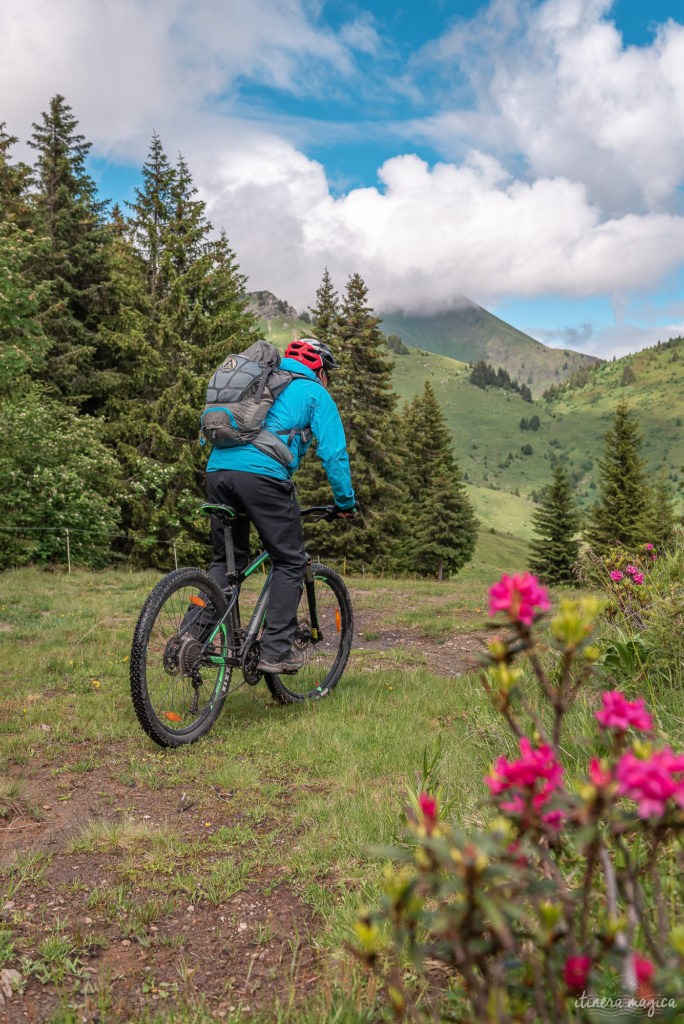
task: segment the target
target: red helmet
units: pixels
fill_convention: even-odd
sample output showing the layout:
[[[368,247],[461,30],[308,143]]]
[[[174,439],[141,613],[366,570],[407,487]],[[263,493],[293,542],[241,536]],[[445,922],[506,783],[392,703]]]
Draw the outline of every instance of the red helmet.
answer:
[[[292,341],[288,346],[285,352],[285,357],[296,359],[317,373],[322,369],[329,371],[338,367],[330,348],[324,343],[314,338],[306,338]]]

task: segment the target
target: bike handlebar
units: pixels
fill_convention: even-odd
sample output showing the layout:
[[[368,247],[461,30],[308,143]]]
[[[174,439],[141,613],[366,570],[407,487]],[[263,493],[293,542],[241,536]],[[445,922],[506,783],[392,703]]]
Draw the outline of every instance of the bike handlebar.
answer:
[[[346,514],[334,505],[325,505],[321,506],[316,506],[300,509],[300,514],[302,518],[312,519],[314,521],[319,521],[324,519],[327,521],[332,521],[338,518],[353,518],[357,515],[356,510],[351,510]]]

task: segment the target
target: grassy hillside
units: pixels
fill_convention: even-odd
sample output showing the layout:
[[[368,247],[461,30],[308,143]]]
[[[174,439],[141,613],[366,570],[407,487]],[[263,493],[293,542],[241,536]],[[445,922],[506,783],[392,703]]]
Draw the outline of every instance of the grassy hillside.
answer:
[[[552,457],[563,458],[573,476],[580,505],[588,506],[596,499],[597,459],[603,452],[603,439],[619,398],[626,398],[638,416],[644,437],[643,453],[654,476],[663,471],[674,494],[683,505],[682,482],[684,462],[684,340],[656,348],[600,366],[583,387],[567,388],[554,400],[523,401],[518,395],[493,388],[483,390],[470,384],[468,366],[445,357],[417,350],[396,358],[393,384],[402,399],[409,400],[422,390],[425,379],[429,379],[440,402],[477,512],[486,525],[524,539],[530,536],[531,497],[550,481]],[[537,431],[521,430],[521,421],[537,416],[541,424]]]
[[[385,333],[399,335],[406,344],[468,363],[474,363],[483,360],[495,366],[503,366],[513,378],[528,385],[535,395],[539,395],[548,387],[563,381],[583,366],[596,364],[600,361],[594,357],[569,350],[561,350],[549,348],[465,298],[463,304],[454,310],[430,316],[395,313],[381,313]]]
[[[684,502],[683,484],[684,475],[684,339],[680,338],[659,347],[654,347],[601,366],[582,387],[566,387],[554,402],[543,402],[543,407],[554,420],[555,430],[549,431],[559,449],[574,467],[584,469],[579,484],[581,498],[596,478],[588,465],[588,452],[593,453],[600,444],[619,398],[625,399],[639,418],[644,438],[643,453],[653,474],[664,474],[680,503]]]

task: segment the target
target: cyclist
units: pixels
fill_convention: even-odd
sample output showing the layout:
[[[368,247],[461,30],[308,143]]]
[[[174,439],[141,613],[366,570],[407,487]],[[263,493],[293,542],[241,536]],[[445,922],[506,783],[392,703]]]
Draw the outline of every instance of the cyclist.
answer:
[[[212,450],[206,470],[206,492],[210,503],[229,504],[247,516],[235,520],[232,525],[237,570],[244,568],[249,561],[249,524],[254,524],[271,559],[273,574],[266,625],[261,638],[259,670],[267,673],[296,672],[304,662],[303,654],[293,648],[297,621],[297,612],[306,564],[305,548],[295,487],[291,478],[314,438],[340,516],[351,519],[357,512],[344,431],[337,407],[327,390],[329,372],[338,366],[329,347],[314,337],[290,342],[281,363],[281,368],[298,374],[275,400],[264,421],[264,428],[285,438],[295,458],[287,469],[275,458],[250,444]],[[223,588],[227,583],[223,526],[213,516],[211,525],[213,558],[209,573]]]

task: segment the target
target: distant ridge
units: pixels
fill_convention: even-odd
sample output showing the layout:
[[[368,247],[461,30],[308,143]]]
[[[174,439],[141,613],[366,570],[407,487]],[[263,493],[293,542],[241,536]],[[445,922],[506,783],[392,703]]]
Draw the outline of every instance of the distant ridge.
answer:
[[[417,314],[394,311],[378,313],[384,334],[397,335],[409,346],[467,363],[475,363],[482,360],[496,367],[503,367],[515,381],[527,385],[536,397],[550,386],[560,384],[585,367],[599,365],[602,361],[595,357],[570,350],[550,348],[509,324],[467,298],[460,296],[454,309],[436,314]],[[261,319],[263,335],[280,344],[287,344],[292,338],[304,336],[310,332],[308,313],[299,313],[287,302],[267,290],[247,293],[248,307]]]
[[[385,333],[398,335],[408,345],[468,363],[475,363],[481,360],[506,370],[512,378],[527,385],[538,396],[551,385],[561,383],[583,367],[600,365],[601,360],[596,357],[565,349],[550,348],[492,314],[464,296],[452,310],[436,314],[418,314],[393,311],[377,314],[383,319],[382,328]]]

